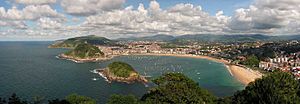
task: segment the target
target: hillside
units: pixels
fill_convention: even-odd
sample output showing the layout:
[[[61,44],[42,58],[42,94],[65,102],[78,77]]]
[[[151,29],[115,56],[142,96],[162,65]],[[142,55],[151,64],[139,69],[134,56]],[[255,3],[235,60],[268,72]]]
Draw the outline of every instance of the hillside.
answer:
[[[110,83],[113,81],[122,82],[128,83],[128,84],[132,83],[137,82],[147,83],[148,81],[147,79],[137,73],[132,66],[126,63],[122,62],[114,62],[110,64],[104,69],[97,70],[98,73],[103,77]]]
[[[273,36],[258,34],[248,34],[230,35],[221,35],[203,34],[195,34],[191,35],[183,35],[179,36],[163,35],[158,35],[143,37],[136,37],[117,39],[122,41],[126,40],[135,41],[161,41],[177,43],[192,42],[243,42],[262,41],[271,41],[290,40],[298,40],[300,39],[300,35],[296,35],[280,36]]]
[[[64,55],[75,58],[84,59],[91,58],[95,58],[104,57],[104,53],[100,51],[98,47],[88,44],[83,43],[78,45],[74,48],[74,49],[64,53]]]
[[[108,39],[104,37],[100,37],[93,35],[88,35],[90,36],[86,36],[80,37],[70,38],[66,40],[55,41],[57,42],[49,46],[51,48],[74,48],[80,44],[85,43],[87,43],[93,45],[110,45],[114,44],[114,41]]]
[[[242,35],[217,35],[205,34],[202,34],[198,35],[185,35],[176,37],[176,39],[172,41],[189,41],[206,42],[240,42],[255,41],[259,41],[268,40],[272,38],[272,36],[269,36],[257,34],[246,35],[248,34]]]
[[[108,65],[109,72],[113,75],[117,76],[118,77],[122,77],[127,78],[131,76],[138,75],[136,71],[128,64],[123,62],[114,62]]]
[[[116,40],[123,41],[170,41],[175,39],[175,37],[170,35],[155,35],[153,36],[140,37],[136,37],[122,38]]]

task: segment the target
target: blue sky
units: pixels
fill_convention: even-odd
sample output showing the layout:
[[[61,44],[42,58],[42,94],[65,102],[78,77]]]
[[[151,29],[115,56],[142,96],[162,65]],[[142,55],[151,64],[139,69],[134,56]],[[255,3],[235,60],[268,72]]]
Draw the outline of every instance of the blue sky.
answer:
[[[207,11],[208,12],[213,15],[218,11],[222,10],[227,15],[233,15],[235,10],[239,8],[246,7],[250,5],[253,1],[254,0],[157,0],[160,4],[163,9],[169,8],[177,4],[182,3],[188,3],[193,4],[196,6],[201,6],[203,10]],[[151,0],[126,0],[126,2],[124,5],[124,7],[132,5],[132,7],[133,5],[136,9],[140,3],[144,4],[146,8],[150,2],[149,1]],[[3,7],[7,9],[11,8],[12,5],[15,5],[8,0],[1,0],[0,3],[0,7]],[[63,12],[62,8],[60,7],[59,3],[55,3],[57,4],[52,4],[51,6],[58,11]]]
[[[78,36],[91,35],[97,35],[112,38],[116,38],[133,36],[137,37],[154,35],[159,34],[173,35],[175,36],[189,34],[226,34],[230,35],[235,34],[254,34],[277,35],[296,35],[300,34],[300,0],[213,0],[0,0],[0,41],[11,40],[55,40]],[[133,8],[127,8],[131,6]]]
[[[254,0],[157,0],[157,2],[159,2],[162,8],[169,8],[177,4],[182,3],[188,3],[193,4],[196,6],[201,6],[203,10],[208,12],[212,15],[213,15],[218,11],[222,10],[227,15],[233,15],[235,10],[242,7],[246,7],[250,5],[253,1]],[[131,5],[135,6],[133,7],[138,7],[139,3],[144,3],[142,4],[147,5],[149,4],[149,0],[127,0],[126,5],[126,6]]]

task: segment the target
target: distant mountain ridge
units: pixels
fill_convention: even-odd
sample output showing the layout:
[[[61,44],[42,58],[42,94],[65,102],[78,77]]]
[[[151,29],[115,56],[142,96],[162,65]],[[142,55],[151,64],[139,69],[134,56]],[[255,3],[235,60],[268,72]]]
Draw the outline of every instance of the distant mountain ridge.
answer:
[[[176,42],[193,41],[202,42],[240,42],[261,41],[265,41],[284,40],[300,40],[300,35],[279,36],[271,36],[259,34],[255,34],[233,35],[220,35],[202,34],[198,34],[194,35],[183,35],[179,36],[163,35],[158,35],[143,37],[138,37],[124,38],[118,39],[116,40],[139,41],[157,41]]]
[[[160,35],[149,36],[143,37],[136,37],[122,38],[116,40],[123,41],[170,41],[175,39],[175,37],[170,35],[164,35],[160,34]]]
[[[300,40],[300,35],[296,35],[276,36],[272,36],[259,34],[229,35],[217,35],[205,34],[187,35],[175,36],[159,34],[159,35],[150,36],[142,37],[137,37],[121,38],[113,40],[108,39],[108,38],[92,35],[79,37],[71,38],[64,40],[59,40],[55,43],[49,46],[51,48],[74,48],[78,45],[83,43],[87,43],[93,45],[116,45],[117,40],[118,41],[154,41],[171,42],[175,43],[196,42],[242,42],[263,41],[271,41],[292,40]]]

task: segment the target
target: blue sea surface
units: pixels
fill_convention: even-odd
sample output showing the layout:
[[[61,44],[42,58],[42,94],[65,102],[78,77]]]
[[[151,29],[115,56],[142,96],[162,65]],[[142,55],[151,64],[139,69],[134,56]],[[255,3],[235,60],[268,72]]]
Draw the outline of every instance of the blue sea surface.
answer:
[[[95,99],[100,103],[104,103],[113,94],[122,94],[126,95],[131,94],[141,97],[149,88],[140,83],[128,84],[115,82],[111,84],[107,83],[103,78],[96,74],[91,72],[92,70],[105,67],[110,63],[114,61],[123,61],[132,65],[139,73],[148,75],[154,78],[168,72],[178,72],[183,73],[200,84],[198,85],[206,89],[214,94],[218,96],[227,96],[231,95],[235,92],[244,88],[245,87],[231,75],[223,64],[204,59],[189,58],[165,56],[120,56],[108,61],[93,63],[86,63],[78,64],[71,61],[57,59],[55,56],[68,50],[64,49],[50,49],[46,47],[53,42],[0,42],[0,97],[6,97],[14,93],[29,100],[36,95],[46,99],[63,98],[68,95],[74,93],[91,97]],[[91,80],[96,77],[99,80]]]

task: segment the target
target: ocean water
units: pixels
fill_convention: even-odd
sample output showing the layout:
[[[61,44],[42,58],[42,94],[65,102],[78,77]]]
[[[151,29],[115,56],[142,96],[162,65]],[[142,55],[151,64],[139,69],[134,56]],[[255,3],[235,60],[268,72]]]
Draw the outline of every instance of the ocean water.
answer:
[[[46,47],[53,42],[0,42],[0,97],[5,97],[11,95],[12,93],[16,93],[26,99],[30,100],[32,97],[37,96],[42,97],[46,99],[63,98],[68,95],[74,93],[91,97],[95,99],[100,103],[105,103],[111,94],[125,94],[123,95],[132,94],[140,97],[150,88],[140,83],[129,84],[121,83],[115,83],[109,84],[102,78],[96,74],[92,73],[91,71],[98,68],[103,68],[110,63],[114,61],[123,61],[132,65],[139,73],[148,75],[152,78],[155,78],[167,72],[178,72],[183,73],[200,84],[198,85],[208,90],[217,96],[227,96],[232,95],[235,91],[243,89],[245,87],[233,77],[232,77],[223,64],[204,59],[203,59],[163,56],[120,56],[108,61],[93,63],[85,63],[79,64],[69,61],[55,58],[57,54],[67,51],[66,49],[50,49]],[[94,82],[93,78],[99,79]]]

